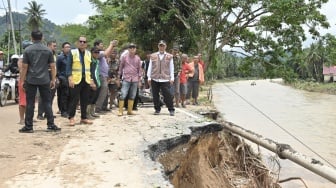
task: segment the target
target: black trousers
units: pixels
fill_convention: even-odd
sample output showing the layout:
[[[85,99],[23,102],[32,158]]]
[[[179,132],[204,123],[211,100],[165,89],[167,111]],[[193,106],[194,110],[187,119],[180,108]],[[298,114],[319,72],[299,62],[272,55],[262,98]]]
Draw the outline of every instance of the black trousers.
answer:
[[[173,97],[170,90],[171,85],[170,82],[157,82],[153,80],[151,80],[151,84],[152,90],[153,99],[154,107],[155,111],[161,111],[160,92],[162,92],[162,96],[163,94],[165,104],[170,112],[173,111],[175,111],[173,103]]]
[[[74,117],[76,113],[76,109],[78,102],[80,102],[81,118],[82,119],[87,119],[87,115],[86,110],[89,100],[90,86],[89,84],[85,82],[85,78],[83,75],[81,82],[78,84],[73,87],[75,88],[70,88],[70,100],[68,113],[69,115],[69,119],[73,118]]]
[[[52,100],[50,85],[50,83],[42,85],[38,85],[30,84],[26,82],[25,84],[26,98],[27,103],[26,107],[25,118],[25,126],[30,127],[34,126],[33,125],[33,120],[35,104],[35,99],[37,91],[37,89],[39,90],[41,99],[41,103],[45,112],[47,119],[47,125],[49,126],[53,126],[54,124],[54,120],[51,102]]]
[[[89,99],[88,104],[93,105],[95,104],[99,96],[100,87],[98,88],[95,90],[94,91],[91,87],[90,90],[89,95]]]
[[[57,89],[57,100],[59,109],[61,113],[61,114],[66,113],[68,113],[69,99],[70,101],[69,94],[69,89],[68,85],[64,85],[60,84],[60,85]]]
[[[188,87],[187,92],[186,99],[190,99],[191,96],[193,99],[197,99],[199,95],[199,82],[197,79],[196,81],[188,80],[187,87]]]
[[[38,115],[42,116],[46,114],[45,113],[44,104],[42,104],[42,100],[40,96],[38,99]],[[56,88],[52,89],[51,90],[51,105],[53,105],[53,101],[56,93]]]

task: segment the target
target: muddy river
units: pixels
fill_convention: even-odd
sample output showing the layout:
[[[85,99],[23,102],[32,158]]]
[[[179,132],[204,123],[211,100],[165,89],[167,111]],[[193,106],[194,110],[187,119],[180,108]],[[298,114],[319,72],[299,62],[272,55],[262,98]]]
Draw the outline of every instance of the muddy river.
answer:
[[[336,96],[318,93],[309,92],[298,90],[279,84],[280,80],[257,80],[255,85],[251,85],[251,81],[241,81],[229,83],[218,83],[213,86],[213,100],[216,107],[220,112],[224,119],[242,127],[262,135],[277,142],[289,144],[295,150],[305,155],[321,161],[324,164],[331,166],[336,166]],[[318,188],[325,188],[336,187],[336,185],[288,160],[281,160],[281,168],[280,179],[292,177],[302,177],[309,187]],[[285,188],[296,188],[305,187],[300,181],[291,181],[286,183],[280,184]],[[263,152],[266,158],[275,154],[265,150]]]

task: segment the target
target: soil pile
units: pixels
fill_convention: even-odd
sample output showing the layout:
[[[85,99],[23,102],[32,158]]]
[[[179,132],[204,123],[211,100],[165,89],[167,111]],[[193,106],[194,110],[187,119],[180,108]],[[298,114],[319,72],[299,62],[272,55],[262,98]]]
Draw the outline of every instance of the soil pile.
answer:
[[[210,124],[203,127],[192,128],[192,132],[190,136],[179,137],[162,141],[155,145],[150,146],[150,149],[153,153],[152,157],[157,159],[164,167],[165,175],[169,177],[170,182],[177,188],[194,187],[192,188],[215,187],[238,187],[242,188],[279,187],[269,175],[269,170],[261,163],[259,158],[255,156],[250,152],[250,148],[242,143],[239,138],[223,130],[221,124]],[[160,148],[161,154],[158,153],[158,148]]]

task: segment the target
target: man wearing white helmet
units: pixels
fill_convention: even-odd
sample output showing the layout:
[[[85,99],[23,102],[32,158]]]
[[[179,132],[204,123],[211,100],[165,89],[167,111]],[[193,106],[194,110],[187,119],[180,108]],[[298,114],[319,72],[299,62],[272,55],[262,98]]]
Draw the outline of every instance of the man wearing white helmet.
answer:
[[[4,71],[4,72],[8,72],[8,71],[10,72],[10,76],[14,78],[16,78],[18,77],[19,70],[18,65],[19,56],[15,54],[11,56],[10,63],[6,68]],[[15,82],[10,82],[9,84],[12,89],[13,89],[12,92],[16,97],[16,91],[17,83],[18,85],[17,79],[15,79]]]
[[[4,71],[5,72],[9,70],[10,70],[12,74],[16,74],[19,73],[18,63],[19,57],[17,54],[15,54],[11,56],[10,64],[9,65]]]

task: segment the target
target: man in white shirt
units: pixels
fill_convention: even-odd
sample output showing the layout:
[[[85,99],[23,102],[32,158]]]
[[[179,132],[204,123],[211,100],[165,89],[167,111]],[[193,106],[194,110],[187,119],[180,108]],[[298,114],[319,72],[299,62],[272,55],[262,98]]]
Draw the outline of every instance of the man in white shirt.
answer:
[[[161,40],[158,45],[159,51],[152,54],[151,55],[147,74],[148,78],[148,82],[152,89],[153,101],[155,110],[154,115],[159,115],[161,110],[160,95],[160,90],[164,98],[164,101],[168,109],[170,116],[174,116],[175,111],[173,101],[173,97],[170,91],[170,86],[171,88],[174,81],[174,72],[173,55],[166,52],[166,48],[167,46],[165,41]]]

